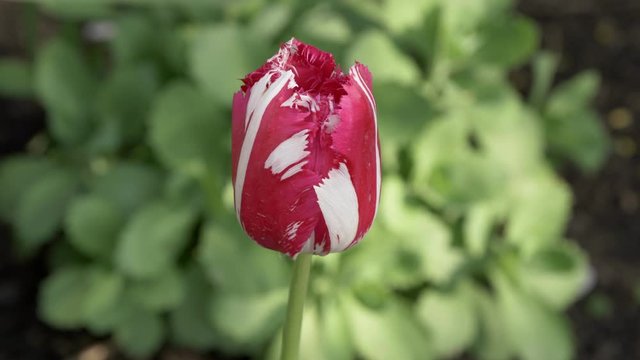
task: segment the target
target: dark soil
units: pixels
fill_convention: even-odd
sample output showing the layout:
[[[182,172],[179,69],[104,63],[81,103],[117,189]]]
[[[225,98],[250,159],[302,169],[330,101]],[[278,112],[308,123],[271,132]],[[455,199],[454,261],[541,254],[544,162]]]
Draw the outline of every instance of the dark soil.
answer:
[[[578,359],[609,360],[640,359],[640,34],[640,0],[522,0],[517,9],[536,20],[542,28],[542,47],[562,55],[559,79],[565,79],[585,69],[595,69],[602,75],[602,84],[596,105],[613,140],[612,153],[603,169],[595,175],[588,175],[571,168],[565,169],[564,174],[572,186],[576,202],[567,235],[581,245],[589,255],[597,277],[595,288],[569,310],[578,348]],[[51,329],[37,319],[36,308],[37,286],[46,274],[44,256],[39,256],[26,262],[18,261],[11,255],[9,229],[0,223],[0,360],[33,360],[69,358],[83,349],[90,352],[112,351],[109,344],[89,337],[83,332],[63,332]],[[24,150],[27,142],[44,127],[44,114],[36,104],[24,100],[0,99],[0,156]],[[15,54],[14,41],[20,37],[6,33],[5,26],[0,26],[0,48]],[[200,359],[196,354],[171,351],[166,353],[164,359]],[[0,3],[0,20],[3,10],[7,6]],[[526,70],[521,75],[526,79]]]

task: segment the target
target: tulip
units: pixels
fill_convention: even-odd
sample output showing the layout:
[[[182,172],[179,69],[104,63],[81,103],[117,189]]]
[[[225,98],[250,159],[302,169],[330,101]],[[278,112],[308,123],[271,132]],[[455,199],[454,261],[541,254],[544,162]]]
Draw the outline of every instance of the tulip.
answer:
[[[365,66],[356,62],[345,75],[336,64],[332,55],[295,39],[282,44],[279,52],[258,69],[245,77],[241,89],[234,95],[232,121],[232,175],[236,213],[243,228],[252,239],[262,246],[295,257],[300,253],[325,254],[342,251],[356,244],[370,228],[376,213],[380,194],[381,173],[375,102],[372,91],[372,76]]]

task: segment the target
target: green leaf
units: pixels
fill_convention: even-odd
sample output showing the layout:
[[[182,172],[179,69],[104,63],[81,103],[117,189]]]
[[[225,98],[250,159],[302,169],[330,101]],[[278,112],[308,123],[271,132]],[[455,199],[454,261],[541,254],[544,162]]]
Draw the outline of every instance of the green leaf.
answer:
[[[477,137],[481,150],[494,162],[496,167],[502,170],[512,180],[530,176],[531,172],[536,172],[544,160],[544,149],[545,143],[544,132],[539,121],[521,102],[514,94],[499,94],[494,98],[485,99],[468,110],[473,118],[473,132]],[[478,92],[483,90],[478,88]]]
[[[151,311],[161,311],[173,309],[181,303],[184,295],[184,288],[182,275],[180,271],[176,269],[169,269],[169,270],[153,278],[141,280],[133,280],[129,285],[127,289],[127,294],[132,301],[144,308]]]
[[[354,61],[358,61],[366,65],[375,76],[376,81],[384,81],[393,82],[404,85],[415,84],[420,80],[422,76],[419,69],[412,59],[405,54],[382,32],[371,30],[357,37],[347,53],[345,64],[352,65]]]
[[[338,299],[330,296],[322,299],[319,305],[319,310],[318,317],[319,325],[318,334],[321,339],[322,353],[325,354],[325,359],[346,360],[354,358],[354,347],[353,342],[350,337],[347,317]],[[307,339],[308,342],[315,342],[316,336],[306,336],[304,326],[305,322],[303,320],[303,339]],[[312,359],[311,354],[304,356],[305,359]],[[308,346],[301,349],[307,349],[312,347]],[[319,357],[318,360],[323,359]]]
[[[159,170],[147,164],[132,162],[122,162],[116,164],[105,173],[97,176],[93,184],[94,193],[113,202],[122,211],[124,216],[129,216],[139,208],[153,200],[160,195],[162,189],[163,175]]]
[[[212,289],[205,276],[196,265],[192,265],[186,272],[184,279],[184,296],[178,306],[171,311],[169,317],[171,328],[172,340],[179,345],[200,350],[209,349],[218,343],[218,335],[209,322],[208,317]]]
[[[439,44],[436,50],[436,64],[442,64],[452,62],[463,62],[470,59],[479,45],[479,35],[478,28],[491,10],[487,5],[487,1],[469,0],[452,0],[441,3],[440,25],[438,31],[436,40]]]
[[[60,268],[46,278],[42,284],[39,296],[39,313],[42,318],[53,326],[64,329],[76,328],[82,326],[88,319],[103,313],[118,301],[123,287],[123,279],[117,274],[96,266],[83,267],[77,266],[66,266]]]
[[[598,116],[594,111],[586,110],[564,118],[556,117],[551,117],[547,118],[547,128],[549,148],[552,154],[563,158],[567,158],[575,163],[586,172],[593,172],[599,169],[604,163],[608,155],[610,146],[610,140]]]
[[[438,1],[434,0],[387,0],[383,2],[381,11],[382,19],[387,27],[395,34],[401,34],[409,30],[417,27],[423,24],[424,20],[429,12],[433,11],[438,6]]]
[[[412,175],[415,184],[421,188],[425,188],[423,184],[431,177],[438,164],[447,159],[462,157],[467,154],[466,148],[468,127],[466,123],[459,117],[452,114],[434,119],[429,123],[421,133],[417,134],[415,143],[411,147],[411,152],[418,161],[415,162]]]
[[[609,148],[609,140],[603,126],[595,113],[590,107],[590,103],[598,90],[599,78],[594,72],[587,71],[578,75],[554,89],[550,95],[543,113],[545,121],[545,129],[548,139],[549,147],[552,154],[566,158],[577,163],[583,170],[592,172],[598,169],[606,158]]]
[[[89,280],[85,273],[85,269],[81,267],[66,267],[58,270],[46,278],[41,286],[38,303],[40,317],[50,324],[59,328],[66,329],[70,329],[79,327],[83,325],[84,315],[82,310],[86,296],[86,288],[89,284]]]
[[[428,180],[432,195],[429,199],[444,206],[458,207],[467,206],[473,203],[490,199],[500,193],[506,181],[504,175],[491,159],[470,152],[458,158],[447,159],[438,164]],[[473,183],[473,187],[468,186]]]
[[[69,211],[66,215],[66,223],[65,227],[70,243],[78,250],[86,255],[99,259],[110,258],[118,234],[124,222],[124,218],[115,205],[108,200],[102,197],[94,195],[86,195],[75,200],[70,207]]]
[[[405,184],[396,177],[387,177],[383,183],[380,213],[380,221],[384,222],[397,240],[393,247],[400,249],[400,262],[395,266],[404,267],[420,275],[422,279],[428,279],[438,283],[448,281],[462,262],[462,255],[459,250],[453,247],[450,231],[441,221],[424,209],[408,205]]]
[[[73,173],[62,170],[55,170],[47,173],[45,177],[39,179],[30,186],[27,193],[23,196],[16,210],[15,225],[18,239],[30,246],[39,245],[52,237],[59,228],[67,210],[77,190],[78,180]]]
[[[129,13],[118,17],[115,23],[116,35],[110,44],[117,64],[132,64],[139,60],[151,59],[156,55],[161,44],[161,40],[158,35],[158,28],[154,23],[151,16],[146,16],[142,14]]]
[[[554,89],[551,94],[547,106],[547,111],[552,114],[561,116],[572,113],[575,109],[584,107],[589,105],[594,98],[598,91],[600,83],[599,75],[593,71],[585,71],[575,76],[571,79],[561,84]]]
[[[210,321],[219,334],[228,340],[222,346],[231,351],[256,351],[270,339],[283,322],[287,303],[287,288],[282,288],[274,291],[264,293],[248,294],[225,292],[217,293],[212,300],[209,315]]]
[[[38,4],[47,12],[58,17],[75,20],[84,20],[96,18],[103,18],[110,15],[110,1],[106,0],[86,0],[79,2],[76,0],[41,0]]]
[[[415,251],[412,246],[405,244],[405,238],[389,231],[379,220],[374,225],[363,240],[352,250],[340,255],[340,277],[350,284],[352,288],[357,288],[361,297],[366,297],[373,303],[382,301],[389,293],[388,288],[407,289],[421,284],[425,278],[422,268],[421,253]],[[323,291],[325,296],[336,290],[337,285],[334,280],[331,278],[317,281],[322,281],[328,285]],[[398,242],[387,241],[391,238],[402,240]],[[371,259],[377,259],[373,263]]]
[[[349,330],[345,315],[341,308],[337,298],[328,298],[323,302],[310,302],[306,304],[304,309],[300,343],[300,359],[311,360],[323,360],[327,359],[338,360],[349,360],[355,358],[355,350],[349,334]],[[268,350],[266,360],[275,360],[280,358],[282,336],[281,331],[274,339],[271,346]],[[334,292],[331,296],[337,296]]]
[[[227,134],[228,122],[208,99],[194,87],[186,83],[174,83],[167,86],[160,94],[155,101],[150,119],[150,126],[149,141],[160,159],[169,167],[197,177],[202,176],[214,167],[221,170],[225,168],[226,160],[222,155],[228,152],[223,135]]]
[[[542,304],[527,296],[505,279],[494,277],[494,282],[497,287],[498,305],[500,315],[504,317],[508,337],[513,346],[516,353],[524,360],[537,360],[541,359],[556,360],[573,359],[573,342],[569,324],[561,315],[551,310]]]
[[[450,292],[424,291],[418,300],[416,306],[417,316],[428,330],[432,340],[433,349],[438,356],[444,358],[450,358],[461,353],[474,342],[477,332],[477,326],[476,314],[471,293],[471,289],[463,284],[458,286]]]
[[[252,34],[256,37],[260,37],[266,41],[272,41],[287,25],[292,15],[292,10],[290,6],[282,3],[268,4],[260,12],[259,16],[254,17],[248,27],[248,32]]]
[[[378,116],[379,133],[383,143],[390,141],[396,141],[402,144],[405,144],[415,139],[415,135],[421,132],[424,127],[434,116],[434,108],[428,103],[426,99],[419,95],[417,89],[392,83],[382,83],[375,86],[375,94]]]
[[[467,213],[464,225],[464,230],[465,245],[470,254],[477,257],[481,257],[485,255],[489,241],[491,237],[491,233],[497,216],[497,211],[495,206],[491,203],[478,203],[471,207]]]
[[[148,358],[159,349],[163,342],[165,335],[165,327],[160,315],[140,308],[131,307],[126,317],[120,321],[115,330],[114,337],[117,344],[130,356],[140,358]]]
[[[140,142],[145,130],[145,122],[151,101],[158,87],[158,73],[155,67],[149,62],[135,65],[123,66],[112,71],[98,94],[101,123],[112,123],[123,142],[134,144]]]
[[[529,99],[531,105],[538,109],[542,107],[548,95],[549,90],[551,86],[558,66],[559,60],[558,56],[548,51],[541,51],[532,59],[532,84]]]
[[[32,95],[32,77],[30,65],[26,62],[18,59],[6,58],[0,60],[0,94],[12,97],[26,97]]]
[[[239,90],[241,83],[240,79],[258,67],[267,57],[265,46],[258,38],[251,38],[243,29],[232,23],[228,23],[201,28],[194,39],[189,52],[189,58],[191,74],[198,84],[220,104],[231,105],[233,94]]]
[[[16,222],[16,208],[33,184],[44,178],[49,173],[53,170],[55,165],[46,158],[42,158],[26,155],[18,155],[6,158],[0,163],[0,217],[11,222]]]
[[[48,127],[56,139],[65,144],[77,144],[84,140],[91,130],[90,114],[95,87],[95,80],[88,65],[82,55],[74,46],[62,39],[58,38],[48,42],[40,51],[36,58],[35,69],[35,90],[48,112]]]
[[[539,40],[539,35],[535,23],[527,18],[521,16],[507,15],[492,19],[485,24],[481,29],[482,43],[477,52],[475,59],[507,68],[510,68],[521,64],[529,58],[538,46]]]
[[[545,245],[556,241],[562,237],[571,209],[572,196],[568,186],[547,169],[540,169],[539,171],[519,180],[512,185],[511,200],[506,231],[507,239],[516,244],[526,253],[530,253]]]
[[[512,345],[509,339],[508,332],[505,322],[505,320],[499,311],[498,305],[493,297],[488,292],[476,287],[474,293],[474,303],[476,306],[478,317],[479,332],[477,341],[473,349],[473,353],[480,359],[485,360],[507,360],[513,358],[513,352]]]
[[[549,306],[555,309],[562,310],[568,306],[585,290],[585,286],[589,284],[591,274],[585,254],[572,243],[563,242],[555,246],[541,249],[519,264],[520,268],[518,275],[523,288],[543,301]]]
[[[84,271],[88,279],[88,283],[85,289],[86,292],[82,307],[84,320],[89,319],[100,315],[112,309],[122,294],[124,287],[124,279],[120,274],[98,267],[92,267]]]
[[[364,358],[373,360],[384,359],[390,359],[423,360],[432,358],[431,345],[414,317],[399,301],[394,299],[378,309],[371,309],[361,304],[355,299],[347,295],[341,298],[350,326],[350,335],[359,354]]]
[[[210,280],[214,283],[230,293],[251,294],[268,292],[273,289],[278,289],[287,286],[289,278],[289,267],[285,259],[278,253],[262,248],[247,238],[241,231],[235,219],[229,218],[227,223],[210,223],[205,229],[201,237],[198,253],[198,259]]]
[[[334,50],[335,44],[345,45],[352,37],[352,31],[348,21],[332,7],[325,3],[321,3],[306,11],[296,22],[296,36],[306,42],[312,43],[326,51]]]
[[[115,254],[115,260],[119,268],[125,273],[133,278],[146,279],[158,276],[172,267],[189,240],[196,217],[191,208],[176,208],[164,202],[156,202],[139,209],[127,223],[118,241]]]

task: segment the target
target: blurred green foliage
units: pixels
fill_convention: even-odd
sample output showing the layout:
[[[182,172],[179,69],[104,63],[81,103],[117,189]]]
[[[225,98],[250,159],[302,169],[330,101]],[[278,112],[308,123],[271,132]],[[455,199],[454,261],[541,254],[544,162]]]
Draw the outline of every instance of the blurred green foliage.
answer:
[[[382,198],[376,224],[363,242],[344,254],[316,258],[303,328],[302,359],[414,359],[447,358],[465,352],[482,359],[572,359],[572,335],[563,311],[583,292],[591,277],[585,253],[562,237],[572,204],[572,192],[551,166],[569,159],[585,171],[596,171],[607,155],[608,141],[590,104],[598,87],[598,76],[588,71],[552,88],[556,58],[538,50],[539,31],[532,21],[514,12],[510,0],[265,1],[90,1],[42,1],[38,9],[58,18],[62,29],[39,45],[32,60],[0,59],[0,92],[6,96],[36,97],[47,110],[46,152],[13,156],[0,163],[0,216],[13,225],[17,250],[27,256],[49,241],[51,274],[41,286],[39,316],[59,329],[86,328],[98,335],[111,334],[124,351],[135,357],[150,357],[163,343],[276,359],[289,279],[289,260],[253,244],[240,230],[234,215],[230,182],[230,104],[241,78],[276,51],[278,44],[293,36],[334,53],[345,69],[356,59],[368,65],[374,76],[384,168]],[[532,63],[532,87],[527,101],[509,84],[509,69]]]

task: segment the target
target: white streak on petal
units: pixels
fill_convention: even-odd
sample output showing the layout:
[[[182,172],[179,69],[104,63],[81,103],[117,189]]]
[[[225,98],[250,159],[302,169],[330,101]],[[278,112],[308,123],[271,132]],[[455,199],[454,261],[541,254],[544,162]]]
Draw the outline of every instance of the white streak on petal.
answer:
[[[330,114],[325,121],[324,126],[325,131],[328,133],[332,133],[339,122],[340,121],[340,117],[336,114]]]
[[[344,163],[341,163],[338,169],[333,169],[328,173],[328,177],[323,180],[320,184],[314,187],[318,199],[318,203],[324,218],[328,231],[331,244],[331,251],[334,252],[345,250],[354,240],[357,232],[359,220],[358,201],[356,192],[347,167]]]
[[[293,135],[279,144],[271,153],[266,160],[264,166],[265,169],[270,169],[274,175],[280,173],[290,166],[302,160],[310,154],[310,152],[305,150],[308,142],[308,128]]]
[[[309,238],[305,243],[302,248],[301,247],[300,253],[311,253],[319,255],[323,255],[325,254],[324,249],[324,242],[321,242],[316,244],[315,239],[315,232],[312,232],[310,237]]]
[[[302,107],[312,112],[316,112],[320,109],[315,100],[311,96],[303,94],[295,93],[281,104],[281,107],[286,107],[293,108],[297,109]]]
[[[300,251],[300,253],[313,253],[313,249],[315,240],[315,233],[316,232],[312,231],[310,236],[303,246]]]
[[[270,72],[266,74],[257,82],[256,82],[251,90],[247,108],[247,112],[245,121],[246,131],[243,141],[239,157],[236,180],[234,185],[235,203],[236,212],[239,218],[241,206],[243,189],[248,163],[252,150],[264,113],[271,102],[282,89],[290,79],[294,77],[294,73],[288,70],[286,71],[280,71],[280,76],[272,83],[268,86],[273,74]]]
[[[301,171],[302,171],[302,167],[308,163],[308,161],[303,161],[293,166],[286,171],[281,177],[281,181],[286,179],[296,174]]]
[[[286,236],[288,240],[293,240],[295,237],[299,228],[302,224],[302,222],[300,221],[295,221],[297,222],[290,223],[287,227],[285,231],[286,231]]]
[[[288,89],[292,89],[298,87],[298,85],[293,77],[289,82],[287,86]]]
[[[360,87],[366,96],[372,111],[374,115],[375,131],[375,137],[376,167],[376,185],[377,189],[376,202],[376,210],[374,216],[377,212],[380,198],[381,180],[380,153],[378,146],[378,128],[377,123],[376,104],[371,91],[366,84],[358,70],[355,64],[350,70],[350,72],[356,82]]]
[[[296,94],[298,93],[293,93],[292,96],[281,104],[281,107],[288,107],[293,108],[295,102],[298,95]]]

